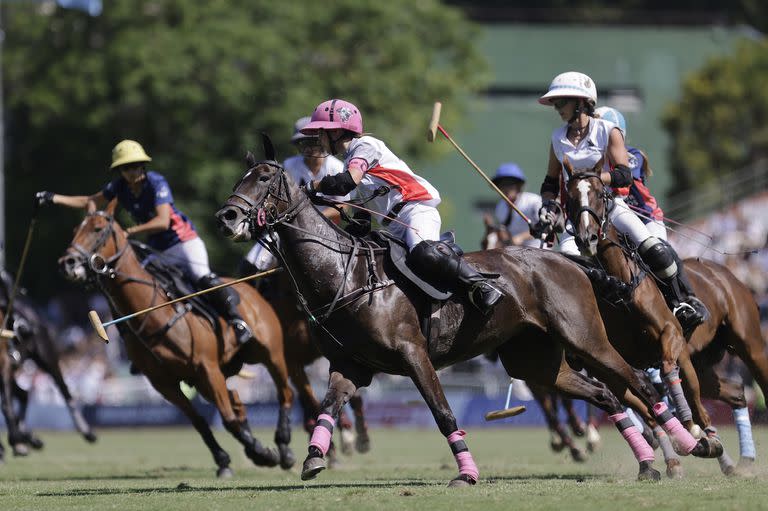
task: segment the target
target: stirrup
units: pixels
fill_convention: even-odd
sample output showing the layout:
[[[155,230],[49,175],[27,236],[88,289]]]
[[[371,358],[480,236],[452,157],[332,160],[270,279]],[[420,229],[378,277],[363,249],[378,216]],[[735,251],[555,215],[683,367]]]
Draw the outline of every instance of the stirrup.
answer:
[[[487,281],[478,281],[473,284],[469,291],[469,299],[472,304],[482,312],[486,314],[490,313],[495,305],[503,296],[503,292],[489,282]]]
[[[252,331],[244,320],[239,318],[235,318],[228,321],[229,325],[233,328],[235,335],[238,344],[244,344],[253,338]]]
[[[685,302],[681,302],[678,306],[673,309],[673,313],[680,323],[684,333],[687,334],[693,331],[694,329],[705,321],[705,317],[700,313],[691,305]]]

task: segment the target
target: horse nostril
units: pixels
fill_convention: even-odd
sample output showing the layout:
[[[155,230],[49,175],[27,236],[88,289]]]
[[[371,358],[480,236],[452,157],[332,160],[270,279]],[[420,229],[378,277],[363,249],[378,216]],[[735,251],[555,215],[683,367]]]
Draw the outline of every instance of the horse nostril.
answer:
[[[237,216],[237,212],[232,208],[228,208],[230,209],[225,210],[222,216],[222,218],[230,222],[236,220]]]

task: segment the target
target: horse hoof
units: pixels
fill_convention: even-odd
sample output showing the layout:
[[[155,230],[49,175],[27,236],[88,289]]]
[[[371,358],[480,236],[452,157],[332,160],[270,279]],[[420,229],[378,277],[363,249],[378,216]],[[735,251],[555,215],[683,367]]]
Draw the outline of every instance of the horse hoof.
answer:
[[[581,450],[575,447],[570,449],[570,451],[572,458],[574,462],[581,463],[586,462],[588,458],[587,457]]]
[[[282,469],[287,470],[293,467],[296,462],[296,458],[294,454],[290,448],[287,444],[279,444],[278,447],[280,454],[280,465]]]
[[[95,443],[97,440],[97,436],[91,431],[89,431],[83,434],[83,438],[89,443]]]
[[[341,429],[340,435],[341,437],[341,453],[347,456],[353,454],[354,445],[355,439],[355,434],[349,429]]]
[[[301,480],[305,481],[313,479],[322,471],[326,468],[325,460],[321,457],[308,457],[304,462],[302,471],[301,476]]]
[[[561,442],[551,441],[550,444],[550,448],[551,448],[553,452],[558,453],[562,451],[565,448],[565,444]]]
[[[217,474],[217,478],[222,479],[229,479],[233,477],[234,476],[234,472],[228,467],[220,467],[217,471],[216,476]]]
[[[702,429],[701,429],[699,425],[694,423],[690,429],[689,430],[690,434],[696,439],[698,440],[704,437],[704,433]]]
[[[728,465],[721,467],[722,474],[728,477],[735,477],[740,476],[737,469],[735,465]]]
[[[708,458],[719,458],[723,453],[723,446],[719,439],[713,436],[706,436],[700,439],[690,454],[692,454],[697,457]]]
[[[661,480],[661,475],[659,471],[651,467],[646,468],[641,470],[638,474],[637,481],[651,481],[655,482]]]
[[[358,434],[355,443],[355,447],[358,453],[365,453],[369,452],[371,447],[370,443],[370,439],[366,431],[364,434]]]
[[[262,448],[258,450],[250,448],[246,449],[246,453],[253,463],[258,466],[273,467],[278,465],[280,461],[280,457],[278,453],[275,449],[262,447]]]
[[[673,459],[667,462],[666,474],[669,479],[682,479],[684,474],[682,466],[679,460]]]
[[[41,450],[44,446],[44,442],[39,438],[33,435],[30,435],[28,439],[28,443],[31,448],[37,450]]]
[[[12,447],[13,456],[22,457],[29,455],[29,445],[22,443],[18,444],[14,444]]]
[[[584,437],[586,434],[586,425],[581,422],[572,422],[570,426],[572,433],[577,437]]]
[[[449,482],[448,487],[466,487],[471,486],[476,484],[476,480],[467,475],[463,474],[459,474],[458,476]]]

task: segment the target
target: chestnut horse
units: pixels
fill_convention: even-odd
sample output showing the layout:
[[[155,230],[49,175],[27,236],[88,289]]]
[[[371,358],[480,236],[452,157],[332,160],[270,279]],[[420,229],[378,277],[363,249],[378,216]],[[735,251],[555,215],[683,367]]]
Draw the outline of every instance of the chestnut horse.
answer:
[[[397,272],[384,251],[341,230],[321,214],[275,160],[271,142],[265,137],[267,159],[249,168],[217,215],[223,233],[237,242],[257,239],[266,232],[277,232],[282,243],[278,253],[306,312],[322,328],[321,349],[331,362],[329,386],[302,471],[302,480],[311,479],[326,467],[324,458],[337,414],[358,388],[369,385],[375,372],[410,376],[431,410],[441,433],[446,437],[459,467],[459,474],[450,484],[456,486],[476,484],[479,474],[439,382],[435,370],[496,349],[509,375],[555,388],[574,397],[585,399],[612,414],[640,463],[640,478],[658,478],[660,474],[651,467],[653,452],[634,426],[627,423],[617,396],[632,404],[645,420],[655,425],[654,404],[658,396],[621,357],[609,343],[589,281],[573,262],[546,251],[513,248],[465,254],[465,259],[482,271],[501,275],[497,282],[506,295],[490,314],[483,315],[461,294],[454,295],[440,306],[441,327],[433,340],[425,338],[420,327],[419,309],[428,305],[423,294]],[[710,447],[705,440],[698,443],[667,410],[659,411],[659,421],[680,443],[682,452],[710,457]],[[588,378],[573,370],[564,359],[564,348],[580,357],[608,386]]]
[[[182,381],[196,388],[204,398],[216,406],[228,431],[244,446],[246,455],[257,465],[290,468],[296,460],[288,445],[290,441],[290,410],[293,397],[284,356],[282,329],[272,307],[248,284],[239,284],[236,288],[242,299],[238,309],[253,331],[254,339],[240,346],[222,318],[215,328],[200,315],[191,313],[185,306],[162,308],[128,321],[124,337],[129,358],[160,394],[183,411],[192,423],[213,455],[219,477],[231,476],[230,457],[217,442],[204,418],[199,415],[180,388]],[[106,210],[89,213],[77,228],[72,242],[59,262],[65,275],[73,281],[95,283],[109,300],[113,315],[122,316],[157,304],[167,298],[156,278],[143,268],[124,231],[113,216],[115,204],[114,200]],[[244,363],[264,363],[276,385],[280,408],[275,440],[279,452],[263,446],[252,435],[247,421],[245,408],[236,391],[226,389],[226,378],[238,373]]]
[[[652,278],[643,278],[637,284],[630,307],[614,307],[600,299],[601,309],[609,335],[617,350],[635,367],[646,368],[662,362],[662,370],[678,361],[682,374],[682,385],[687,399],[692,405],[690,419],[686,423],[690,427],[695,419],[711,436],[717,433],[701,400],[702,396],[722,400],[730,405],[743,423],[749,421],[748,414],[744,418],[743,386],[727,381],[715,374],[711,361],[713,352],[721,353],[727,348],[735,352],[745,361],[762,388],[768,389],[768,360],[761,335],[757,306],[748,289],[735,278],[727,268],[711,262],[687,260],[684,266],[696,293],[710,311],[710,318],[693,331],[687,344],[677,321],[665,302]],[[563,164],[569,174],[567,206],[577,244],[588,252],[596,253],[598,262],[610,274],[628,283],[643,272],[630,252],[620,243],[616,230],[606,221],[611,199],[600,178],[598,168],[575,172],[567,161]],[[719,459],[723,473],[733,473],[734,465],[724,451]],[[755,455],[743,455],[745,464]],[[691,356],[701,352],[694,365]],[[742,426],[739,435],[747,434]]]

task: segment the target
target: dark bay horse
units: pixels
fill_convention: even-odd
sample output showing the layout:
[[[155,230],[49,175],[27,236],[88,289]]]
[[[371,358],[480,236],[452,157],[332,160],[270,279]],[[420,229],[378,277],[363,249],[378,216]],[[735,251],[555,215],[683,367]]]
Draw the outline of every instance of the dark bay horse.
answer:
[[[265,297],[273,307],[281,323],[286,346],[285,357],[289,375],[296,389],[298,399],[303,411],[305,429],[311,434],[318,416],[321,412],[320,403],[316,397],[304,368],[322,356],[306,316],[297,306],[297,299],[292,289],[288,275],[281,273],[270,277],[270,291],[265,293]],[[370,451],[370,440],[364,414],[362,398],[356,393],[350,400],[350,405],[353,411],[355,434],[354,448],[361,453]],[[350,454],[352,450],[351,440],[347,438],[346,432],[351,430],[354,424],[343,414],[339,422],[342,436],[341,447],[343,453]],[[255,158],[249,153],[248,159],[255,165]]]
[[[599,445],[601,440],[599,435],[597,422],[592,405],[587,404],[587,421],[586,425],[576,413],[573,402],[570,398],[549,389],[533,384],[528,384],[531,393],[543,412],[550,434],[550,447],[555,453],[567,448],[575,462],[582,462],[586,460],[586,456],[573,439],[573,436],[581,437],[586,436],[588,452],[593,452]],[[491,215],[485,213],[483,220],[485,231],[480,244],[483,250],[495,249],[513,245],[511,235],[505,226],[497,224]],[[567,425],[560,420],[560,408],[566,412]],[[571,433],[567,430],[570,426]]]
[[[266,138],[267,160],[249,168],[217,215],[222,232],[236,241],[254,240],[270,229],[282,239],[279,254],[308,314],[315,318],[323,331],[320,348],[331,362],[329,385],[301,477],[310,480],[326,467],[324,457],[338,412],[359,387],[367,386],[376,372],[411,376],[453,451],[460,473],[450,484],[457,486],[475,484],[479,474],[434,370],[496,349],[509,375],[553,387],[573,397],[584,399],[611,413],[640,463],[640,477],[658,478],[659,473],[650,467],[654,453],[633,425],[627,424],[618,396],[631,405],[651,424],[657,424],[653,408],[658,396],[620,356],[609,343],[588,278],[576,265],[558,255],[534,249],[511,249],[467,253],[466,260],[485,272],[501,274],[497,282],[506,295],[491,314],[483,316],[462,296],[455,295],[441,306],[441,328],[435,339],[426,339],[420,330],[418,309],[426,304],[423,296],[392,265],[382,252],[336,227],[320,213],[275,160],[271,142]],[[683,453],[710,456],[707,442],[696,442],[667,411],[659,415],[659,422],[686,447]],[[565,361],[563,348],[580,357],[608,386],[590,379],[573,370]]]
[[[752,371],[762,388],[768,388],[768,360],[761,335],[757,307],[748,289],[735,278],[728,269],[711,262],[687,260],[684,264],[697,296],[713,311],[710,318],[690,334],[689,343],[680,346],[681,329],[655,285],[653,278],[643,278],[633,293],[633,302],[629,308],[616,308],[601,300],[601,308],[611,340],[622,355],[635,367],[646,368],[658,363],[658,352],[662,354],[662,370],[677,358],[682,374],[682,385],[687,401],[692,404],[690,421],[685,421],[690,427],[695,419],[712,435],[716,431],[701,401],[701,396],[724,400],[736,410],[744,408],[743,387],[722,379],[714,371],[710,357],[703,356],[728,349],[739,354]],[[598,261],[609,273],[628,283],[641,273],[641,269],[626,249],[619,243],[616,231],[606,220],[610,199],[596,170],[574,171],[566,161],[565,166],[570,175],[567,204],[578,245],[585,248],[587,253],[596,254]],[[733,464],[725,452],[718,458],[724,473],[733,473]],[[690,358],[701,353],[695,365]],[[664,330],[675,334],[664,336]],[[654,338],[658,338],[660,345],[655,343]],[[706,349],[715,342],[711,350]]]
[[[16,400],[19,405],[18,410],[11,415],[25,443],[36,449],[43,448],[43,442],[28,429],[25,422],[29,396],[28,392],[17,384],[14,373],[26,359],[34,361],[37,367],[49,375],[60,392],[70,413],[76,428],[88,442],[95,442],[97,438],[90,426],[83,416],[78,404],[71,394],[62,374],[60,366],[60,355],[48,328],[31,303],[24,295],[20,294],[14,298],[12,318],[8,323],[16,335],[13,344],[19,355],[18,361],[8,356],[8,348],[4,346],[0,347],[0,395],[7,424],[9,420],[9,410],[6,404]],[[11,289],[13,285],[10,275],[3,270],[3,276],[0,280],[0,309],[6,310]],[[16,454],[22,454],[11,439],[13,428],[9,428],[9,440]]]
[[[239,284],[236,288],[242,299],[238,309],[253,331],[254,339],[241,346],[221,318],[216,329],[199,314],[190,313],[186,307],[165,307],[128,321],[124,337],[128,355],[137,368],[147,377],[156,390],[185,413],[208,446],[218,467],[217,476],[224,477],[231,476],[230,457],[217,442],[204,418],[198,414],[179,386],[181,381],[195,387],[205,399],[214,404],[220,413],[225,427],[244,447],[246,455],[257,465],[270,467],[278,464],[287,469],[295,463],[295,458],[288,445],[290,441],[290,410],[293,397],[284,357],[282,329],[272,307],[248,284]],[[165,300],[165,293],[156,279],[142,267],[125,233],[113,216],[115,204],[113,200],[107,210],[88,214],[76,230],[73,241],[60,260],[63,273],[73,281],[95,283],[108,298],[114,317],[144,309]],[[275,440],[279,452],[263,446],[252,435],[247,421],[245,408],[236,391],[227,389],[226,378],[238,373],[244,363],[264,363],[276,385],[280,408]]]

